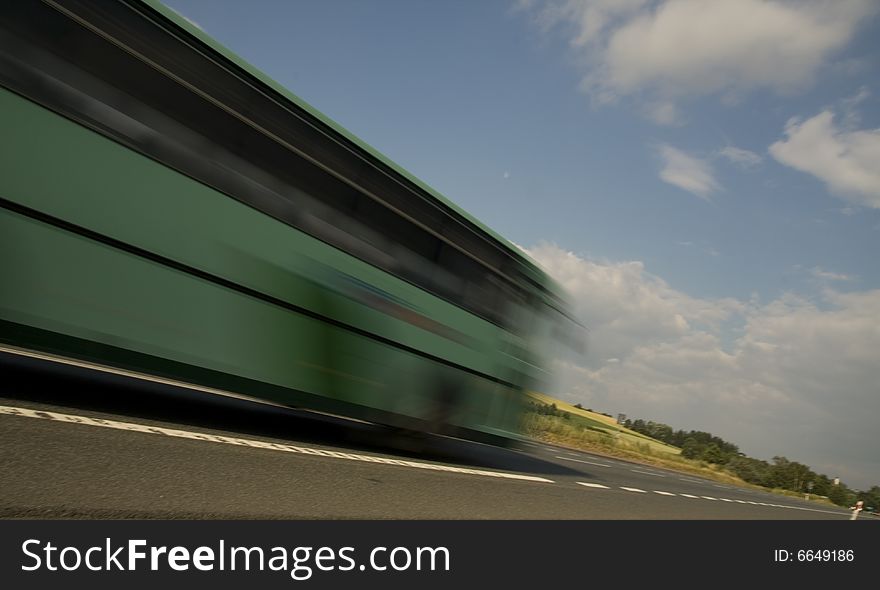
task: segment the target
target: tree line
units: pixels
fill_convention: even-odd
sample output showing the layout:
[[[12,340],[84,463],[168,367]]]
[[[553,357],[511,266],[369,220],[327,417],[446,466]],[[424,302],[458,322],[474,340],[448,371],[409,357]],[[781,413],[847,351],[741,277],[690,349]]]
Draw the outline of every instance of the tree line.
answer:
[[[545,415],[563,418],[564,419],[569,419],[570,413],[566,411],[558,409],[555,403],[550,404],[538,403],[529,401],[527,404],[527,410],[541,415]]]
[[[824,496],[839,506],[851,506],[859,499],[864,501],[866,505],[880,510],[880,486],[873,486],[867,491],[852,490],[842,482],[835,485],[833,480],[826,475],[814,472],[810,467],[782,456],[776,456],[767,461],[747,456],[739,450],[738,446],[708,432],[676,430],[666,424],[640,419],[626,419],[623,425],[636,432],[679,448],[683,457],[718,465],[747,482],[765,487],[782,489],[800,493]]]

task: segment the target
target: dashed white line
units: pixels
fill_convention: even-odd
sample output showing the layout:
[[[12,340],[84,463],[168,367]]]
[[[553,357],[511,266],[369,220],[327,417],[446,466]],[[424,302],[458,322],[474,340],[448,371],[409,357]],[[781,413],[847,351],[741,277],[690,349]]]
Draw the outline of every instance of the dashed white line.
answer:
[[[664,496],[672,496],[672,497],[680,495],[687,498],[698,499],[717,500],[719,499],[707,496],[698,496],[684,493],[678,494],[661,490],[653,490],[654,493]],[[602,484],[583,482],[575,482],[580,485],[593,488],[608,489],[610,488]],[[621,490],[638,493],[647,493],[646,491],[638,488],[620,486]],[[727,502],[732,502],[735,500],[720,498],[720,500]]]
[[[373,456],[322,449],[267,442],[257,440],[215,435],[105,419],[94,418],[16,407],[0,406],[0,414],[23,417],[45,419],[61,422],[86,425],[179,438],[234,445],[306,455],[388,465],[393,465],[425,470],[465,474],[506,479],[548,483],[555,483],[551,480],[535,476],[503,472],[481,470]]]
[[[606,467],[611,467],[610,465],[579,459],[571,458],[560,456],[556,456],[557,459],[561,459],[563,460],[576,462],[589,464],[597,466]]]
[[[816,512],[824,513],[841,515],[842,516],[846,514],[846,513],[838,511],[824,510],[809,508],[805,507],[791,506],[787,506],[790,508],[800,510]]]
[[[681,477],[683,478],[678,478],[682,481],[686,481],[687,482],[704,484],[708,482],[691,478],[687,478]]]
[[[666,477],[666,475],[652,472],[638,470],[636,469],[630,469],[631,472],[639,473],[641,474],[645,474],[658,477]]]
[[[709,496],[700,496],[684,493],[676,493],[660,490],[652,490],[655,494],[672,497],[678,496],[693,499],[704,499],[712,501],[721,501],[733,503],[760,505],[772,507],[793,509],[834,514],[840,514],[839,512],[787,505],[781,505],[761,503],[750,501],[746,501],[738,499],[716,498]],[[588,482],[575,482],[579,485],[592,488],[603,489],[610,489],[609,486]],[[619,489],[630,492],[641,493],[647,493],[646,491],[638,488],[620,486]]]

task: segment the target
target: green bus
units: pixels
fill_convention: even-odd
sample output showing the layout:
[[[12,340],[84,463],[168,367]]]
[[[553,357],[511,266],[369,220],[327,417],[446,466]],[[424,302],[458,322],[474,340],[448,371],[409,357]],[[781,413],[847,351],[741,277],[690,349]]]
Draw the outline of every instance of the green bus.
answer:
[[[524,395],[542,376],[541,341],[567,316],[564,294],[535,264],[505,240],[155,0],[88,1],[8,0],[0,5],[0,304],[0,345],[5,351],[34,352],[177,381],[260,401],[327,412],[410,430],[429,431],[500,444],[515,439]]]

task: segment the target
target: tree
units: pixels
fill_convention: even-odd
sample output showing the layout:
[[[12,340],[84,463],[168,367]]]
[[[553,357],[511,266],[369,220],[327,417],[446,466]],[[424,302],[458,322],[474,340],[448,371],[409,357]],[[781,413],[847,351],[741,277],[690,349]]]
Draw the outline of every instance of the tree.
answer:
[[[766,480],[770,467],[767,462],[742,455],[735,455],[727,464],[727,468],[740,478],[749,483],[760,485]]]
[[[859,492],[858,499],[863,500],[866,506],[872,507],[876,510],[880,510],[880,486],[875,485],[866,491]]]
[[[819,474],[813,481],[813,485],[810,491],[814,494],[822,496],[828,496],[833,484],[832,480],[824,474]]]
[[[807,482],[817,479],[816,475],[808,466],[788,459],[782,456],[774,457],[767,484],[770,487],[785,489],[797,492],[805,492]]]
[[[829,500],[838,505],[848,507],[853,505],[855,500],[855,495],[845,484],[841,483],[837,485],[833,485],[828,495]]]
[[[650,437],[665,443],[671,443],[673,431],[671,427],[665,424],[649,421],[646,425],[646,430],[645,434]]]
[[[718,464],[722,464],[726,462],[726,458],[721,449],[714,441],[704,448],[701,457],[704,460],[710,463]]]
[[[702,446],[693,438],[687,438],[682,446],[681,456],[687,459],[696,459],[700,457],[702,453]]]

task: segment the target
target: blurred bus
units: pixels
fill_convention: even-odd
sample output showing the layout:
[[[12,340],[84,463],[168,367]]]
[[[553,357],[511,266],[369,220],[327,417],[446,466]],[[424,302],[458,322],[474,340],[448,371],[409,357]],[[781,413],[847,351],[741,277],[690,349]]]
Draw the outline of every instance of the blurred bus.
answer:
[[[561,290],[518,249],[156,1],[7,1],[0,6],[0,150],[0,340],[6,348],[37,351],[209,387],[267,402],[324,411],[402,428],[502,443],[515,437],[525,389],[537,383],[543,371],[537,338],[548,335],[566,314]]]

